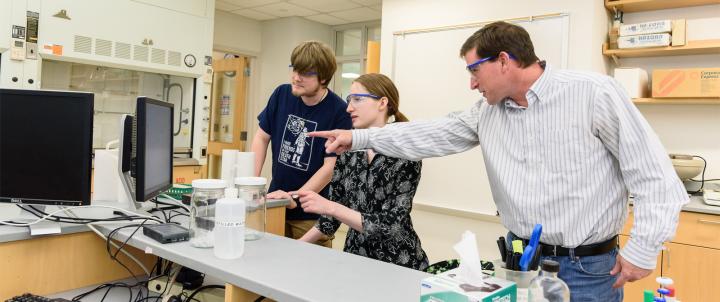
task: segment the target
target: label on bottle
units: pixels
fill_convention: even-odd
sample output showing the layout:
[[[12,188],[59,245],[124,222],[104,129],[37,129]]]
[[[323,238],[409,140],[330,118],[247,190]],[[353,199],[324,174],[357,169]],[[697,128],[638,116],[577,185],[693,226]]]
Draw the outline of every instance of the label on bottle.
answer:
[[[244,223],[243,222],[231,221],[216,221],[215,224],[215,226],[228,227],[244,227]]]

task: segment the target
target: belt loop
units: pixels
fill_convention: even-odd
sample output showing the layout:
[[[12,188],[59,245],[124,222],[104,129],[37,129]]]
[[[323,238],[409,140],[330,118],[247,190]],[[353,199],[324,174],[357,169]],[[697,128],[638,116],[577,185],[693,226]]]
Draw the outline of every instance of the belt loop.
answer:
[[[576,262],[575,249],[576,248],[569,248],[568,250],[570,259],[572,263]]]
[[[557,251],[557,245],[553,245],[553,256],[556,257],[558,256]]]

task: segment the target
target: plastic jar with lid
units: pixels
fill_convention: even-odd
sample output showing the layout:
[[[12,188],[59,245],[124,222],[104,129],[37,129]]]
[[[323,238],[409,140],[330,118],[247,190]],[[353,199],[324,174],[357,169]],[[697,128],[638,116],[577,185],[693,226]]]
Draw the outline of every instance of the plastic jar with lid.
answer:
[[[245,234],[245,240],[257,240],[261,238],[266,230],[266,214],[267,210],[266,203],[266,191],[265,187],[267,183],[267,179],[260,177],[239,177],[235,179],[235,183],[239,192],[239,197],[245,201],[247,214],[245,225],[246,229]]]
[[[192,247],[207,248],[211,248],[214,244],[214,237],[213,230],[215,225],[214,221],[215,217],[215,204],[217,200],[224,197],[224,189],[227,187],[225,181],[216,179],[198,179],[192,181],[193,192],[191,200],[189,226],[190,238],[190,243]]]

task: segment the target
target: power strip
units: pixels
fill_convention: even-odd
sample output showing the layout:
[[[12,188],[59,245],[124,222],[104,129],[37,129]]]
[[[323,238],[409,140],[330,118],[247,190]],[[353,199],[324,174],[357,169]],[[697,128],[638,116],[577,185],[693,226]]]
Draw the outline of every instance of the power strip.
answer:
[[[163,276],[148,282],[148,290],[151,292],[150,295],[158,295],[162,294],[165,296],[180,296],[183,292],[185,297],[189,296],[194,290],[183,290],[181,283],[177,282],[168,283],[168,276]],[[198,294],[193,298],[203,302],[225,302],[224,290],[215,288],[204,290]],[[166,291],[166,286],[168,287]]]

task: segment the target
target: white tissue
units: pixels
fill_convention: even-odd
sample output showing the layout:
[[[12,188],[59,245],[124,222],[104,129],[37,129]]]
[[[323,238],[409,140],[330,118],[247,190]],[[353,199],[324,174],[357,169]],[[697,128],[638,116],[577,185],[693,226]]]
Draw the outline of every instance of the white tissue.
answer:
[[[469,231],[465,231],[462,235],[462,239],[456,244],[453,247],[460,257],[460,265],[458,271],[458,275],[465,280],[469,282],[482,282],[483,276],[481,264],[477,247],[476,235]]]

